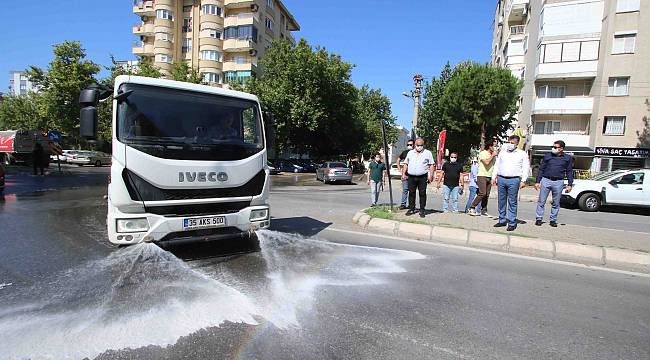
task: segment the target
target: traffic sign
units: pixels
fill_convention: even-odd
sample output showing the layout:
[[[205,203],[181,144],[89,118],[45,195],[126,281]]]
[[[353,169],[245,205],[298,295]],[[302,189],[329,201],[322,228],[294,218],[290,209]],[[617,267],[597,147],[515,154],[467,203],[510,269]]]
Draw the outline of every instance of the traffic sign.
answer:
[[[62,148],[60,145],[53,142],[51,142],[49,143],[50,149],[52,154],[57,155],[63,155]]]
[[[48,135],[49,140],[55,143],[59,144],[61,141],[61,133],[58,131],[49,131],[47,135]]]

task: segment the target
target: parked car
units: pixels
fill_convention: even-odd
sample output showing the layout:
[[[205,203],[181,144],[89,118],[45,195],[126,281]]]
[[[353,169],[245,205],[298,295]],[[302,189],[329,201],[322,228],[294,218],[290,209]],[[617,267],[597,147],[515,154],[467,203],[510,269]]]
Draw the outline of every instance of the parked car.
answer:
[[[2,194],[4,190],[5,184],[5,175],[4,164],[0,163],[0,194]]]
[[[271,162],[268,162],[267,164],[269,168],[270,174],[272,175],[276,175],[280,173],[280,170],[274,166]]]
[[[305,172],[314,173],[315,173],[318,167],[318,165],[314,162],[310,160],[299,160],[294,162],[296,164],[300,166],[304,169]]]
[[[401,172],[396,163],[392,163],[389,172],[389,176],[392,178],[401,178]]]
[[[345,165],[347,164],[340,162],[325,162],[321,167],[317,169],[316,174],[316,180],[326,183],[341,181],[351,184],[352,182],[352,170]]]
[[[62,153],[62,155],[58,155],[58,156],[54,154],[49,156],[53,162],[57,162],[57,156],[59,161],[60,159],[60,162],[65,163],[67,162],[69,157],[73,154],[75,154],[79,152],[76,150],[63,150]]]
[[[97,167],[111,164],[111,156],[112,155],[97,151],[79,151],[75,154],[72,154],[67,160],[68,163],[75,164],[80,166],[89,165],[93,165]]]
[[[276,165],[276,168],[280,170],[278,171],[293,173],[298,173],[305,172],[305,169],[301,166],[294,163],[290,161],[285,160],[281,160],[283,161],[279,161]]]
[[[650,169],[638,169],[634,170],[627,170],[605,173],[588,180],[575,180],[574,185],[571,192],[562,194],[562,201],[567,204],[573,206],[577,205],[581,210],[591,212],[597,211],[604,205],[650,207]]]

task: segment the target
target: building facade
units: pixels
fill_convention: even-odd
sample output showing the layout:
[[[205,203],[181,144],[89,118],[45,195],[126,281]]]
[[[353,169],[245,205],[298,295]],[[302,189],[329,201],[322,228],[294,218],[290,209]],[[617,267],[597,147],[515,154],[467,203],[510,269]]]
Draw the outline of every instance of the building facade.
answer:
[[[8,95],[25,95],[30,92],[35,91],[34,87],[32,83],[29,79],[24,72],[18,71],[10,71],[9,73],[10,77],[8,89]]]
[[[640,0],[499,0],[496,7],[492,50],[492,65],[507,67],[524,82],[517,121],[526,134],[526,143],[535,164],[556,140],[564,140],[568,151],[574,155],[576,168],[595,172],[650,166],[647,149],[639,148],[638,134],[644,127],[643,117],[650,115],[650,109],[646,103],[650,96],[650,69],[647,65],[650,61],[650,1]]]
[[[154,63],[165,75],[169,75],[174,62],[185,61],[202,74],[206,83],[218,86],[234,82],[241,82],[258,71],[257,65],[266,50],[275,39],[284,39],[296,43],[290,32],[300,30],[299,24],[280,0],[135,0],[133,12],[140,17],[142,22],[133,27],[133,33],[141,38],[132,50],[135,55],[152,59]]]

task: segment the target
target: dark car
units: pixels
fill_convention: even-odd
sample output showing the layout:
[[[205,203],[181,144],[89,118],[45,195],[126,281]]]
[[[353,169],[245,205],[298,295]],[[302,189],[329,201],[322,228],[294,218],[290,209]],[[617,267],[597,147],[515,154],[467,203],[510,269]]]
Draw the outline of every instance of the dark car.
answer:
[[[281,172],[280,169],[279,169],[269,161],[267,164],[268,164],[270,175],[276,175],[280,173]]]
[[[279,171],[293,173],[298,173],[305,172],[305,170],[302,166],[298,165],[293,162],[285,160],[280,160],[276,165],[276,167]]]
[[[304,172],[315,173],[318,167],[318,165],[314,162],[310,160],[299,160],[294,163],[304,168]]]
[[[0,194],[3,193],[5,185],[5,175],[4,164],[0,163]]]

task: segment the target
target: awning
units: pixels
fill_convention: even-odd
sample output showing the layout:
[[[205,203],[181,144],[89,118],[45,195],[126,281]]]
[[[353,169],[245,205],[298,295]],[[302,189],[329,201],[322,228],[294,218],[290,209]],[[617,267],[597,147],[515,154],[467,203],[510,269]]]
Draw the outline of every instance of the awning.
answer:
[[[594,156],[594,150],[588,147],[583,147],[567,146],[564,150],[565,153],[571,154],[575,156]],[[550,152],[552,146],[542,146],[536,145],[538,146],[532,146],[531,149],[533,156],[542,156],[546,153]]]

